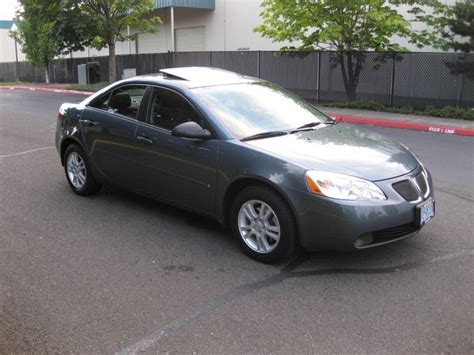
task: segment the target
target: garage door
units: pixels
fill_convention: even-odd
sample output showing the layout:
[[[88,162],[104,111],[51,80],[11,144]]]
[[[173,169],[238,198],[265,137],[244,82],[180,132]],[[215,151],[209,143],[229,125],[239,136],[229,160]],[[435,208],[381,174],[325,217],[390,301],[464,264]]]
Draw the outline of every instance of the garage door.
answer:
[[[176,48],[175,46],[177,52],[198,51],[205,51],[205,27],[203,26],[201,27],[185,28],[175,29],[175,34]]]

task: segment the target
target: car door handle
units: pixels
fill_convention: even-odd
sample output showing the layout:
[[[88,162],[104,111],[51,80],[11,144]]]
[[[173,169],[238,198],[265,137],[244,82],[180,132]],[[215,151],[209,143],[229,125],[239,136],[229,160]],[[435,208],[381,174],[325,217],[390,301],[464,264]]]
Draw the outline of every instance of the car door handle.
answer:
[[[85,119],[80,119],[79,121],[85,125],[90,126],[95,126],[99,124],[98,122]]]
[[[137,135],[136,140],[144,144],[151,144],[154,142],[151,139],[145,136],[138,136]]]

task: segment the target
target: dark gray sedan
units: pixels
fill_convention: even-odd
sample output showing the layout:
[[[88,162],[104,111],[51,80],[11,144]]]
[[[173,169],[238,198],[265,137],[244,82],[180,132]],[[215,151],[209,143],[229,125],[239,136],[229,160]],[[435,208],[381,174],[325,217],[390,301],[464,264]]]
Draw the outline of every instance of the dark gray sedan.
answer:
[[[372,247],[396,241],[414,234],[434,216],[434,201],[431,177],[417,157],[401,144],[362,128],[336,122],[293,94],[269,82],[218,69],[190,67],[161,70],[159,74],[133,78],[115,83],[77,104],[63,104],[58,115],[56,143],[69,185],[75,193],[85,196],[95,193],[103,183],[114,184],[214,218],[229,227],[245,252],[259,261],[271,262],[289,255],[298,247],[310,249],[354,250]]]

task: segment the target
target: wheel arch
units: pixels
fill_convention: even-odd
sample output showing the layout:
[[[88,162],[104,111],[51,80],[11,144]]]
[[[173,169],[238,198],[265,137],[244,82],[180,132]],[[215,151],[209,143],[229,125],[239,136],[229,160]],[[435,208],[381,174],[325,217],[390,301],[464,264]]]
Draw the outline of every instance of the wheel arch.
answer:
[[[72,137],[67,137],[61,142],[60,149],[60,155],[61,163],[64,167],[64,154],[68,146],[69,146],[72,144],[76,144],[78,145],[85,151],[84,147],[82,145],[78,140]]]
[[[275,184],[269,181],[256,177],[242,177],[233,181],[227,188],[224,195],[223,208],[223,222],[224,226],[228,227],[229,225],[230,213],[232,202],[235,197],[239,192],[248,187],[253,186],[260,186],[268,189],[280,196],[291,212],[297,233],[297,239],[299,244],[300,238],[299,234],[300,228],[295,209],[293,205],[287,195]]]

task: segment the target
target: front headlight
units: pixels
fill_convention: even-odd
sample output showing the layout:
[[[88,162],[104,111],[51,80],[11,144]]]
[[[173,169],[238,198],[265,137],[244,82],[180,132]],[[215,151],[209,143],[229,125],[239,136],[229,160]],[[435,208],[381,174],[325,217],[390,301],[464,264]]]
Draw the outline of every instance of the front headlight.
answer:
[[[372,182],[352,176],[342,174],[311,170],[305,173],[306,180],[309,190],[313,193],[336,199],[353,200],[385,200],[386,198],[385,194]]]

